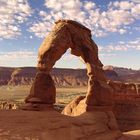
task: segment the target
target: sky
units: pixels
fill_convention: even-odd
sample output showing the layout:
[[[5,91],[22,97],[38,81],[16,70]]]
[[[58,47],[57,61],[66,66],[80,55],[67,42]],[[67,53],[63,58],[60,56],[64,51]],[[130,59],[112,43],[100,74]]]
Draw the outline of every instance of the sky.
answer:
[[[51,30],[53,25],[56,20],[61,19],[67,19],[76,20],[90,29],[92,33],[92,39],[95,41],[99,48],[99,57],[104,65],[111,65],[121,67],[125,67],[135,69],[140,69],[140,0],[66,0],[4,0],[0,0],[0,66],[12,67],[31,66],[36,66],[37,62],[37,55],[38,49],[41,43],[47,35]],[[68,50],[62,57],[59,61],[57,61],[54,67],[69,68],[85,68],[85,65],[81,62],[79,58],[74,56],[70,54],[70,50]]]

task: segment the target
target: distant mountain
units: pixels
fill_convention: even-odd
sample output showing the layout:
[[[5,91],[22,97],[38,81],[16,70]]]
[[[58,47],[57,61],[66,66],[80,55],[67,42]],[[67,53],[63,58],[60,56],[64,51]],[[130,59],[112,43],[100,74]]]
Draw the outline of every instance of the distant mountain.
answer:
[[[114,68],[113,70],[118,74],[118,78],[119,76],[122,81],[131,82],[136,82],[140,83],[140,70],[134,70],[130,68],[115,67]]]
[[[130,68],[117,67],[113,67],[113,70],[120,76],[128,75],[135,74],[140,72],[140,70],[134,70]]]
[[[107,71],[105,70],[115,71],[117,73],[118,77],[118,78],[120,81],[129,82],[136,82],[140,83],[140,70],[136,70],[129,68],[118,67],[108,66],[104,66],[104,70]],[[110,75],[109,76],[110,78]]]
[[[18,85],[31,85],[35,77],[37,71],[35,67],[26,67],[14,68],[0,67],[0,85],[9,85],[13,86]],[[54,81],[57,87],[65,87],[74,86],[72,87],[79,86],[86,86],[88,78],[86,74],[86,69],[70,69],[58,68],[54,68],[51,73]],[[104,69],[107,79],[118,81],[133,82],[140,82],[140,71],[136,70],[129,69],[123,68],[114,67],[110,66],[105,66]]]

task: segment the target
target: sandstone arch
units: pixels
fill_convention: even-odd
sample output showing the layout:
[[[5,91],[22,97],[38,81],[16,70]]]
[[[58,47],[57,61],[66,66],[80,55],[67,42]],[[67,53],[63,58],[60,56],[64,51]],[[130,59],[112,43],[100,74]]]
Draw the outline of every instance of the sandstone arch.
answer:
[[[56,22],[54,27],[47,37],[43,42],[39,49],[38,56],[38,63],[37,67],[39,71],[37,74],[35,81],[32,86],[30,94],[26,99],[25,102],[36,103],[40,103],[51,104],[55,103],[55,87],[52,79],[50,75],[50,72],[56,61],[61,58],[61,56],[65,53],[67,49],[71,48],[71,52],[72,54],[82,58],[82,59],[86,65],[87,69],[87,74],[89,78],[88,83],[88,88],[85,101],[87,105],[101,105],[110,104],[111,102],[111,95],[112,90],[109,85],[107,85],[106,79],[104,73],[102,69],[103,64],[101,62],[98,57],[98,48],[94,41],[92,40],[91,36],[91,32],[89,29],[75,21],[69,20],[60,20]]]

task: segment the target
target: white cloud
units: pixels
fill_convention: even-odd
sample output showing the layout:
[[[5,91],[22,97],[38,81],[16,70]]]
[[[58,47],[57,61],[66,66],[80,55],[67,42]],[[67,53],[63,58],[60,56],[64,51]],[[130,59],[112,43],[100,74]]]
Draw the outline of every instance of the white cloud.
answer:
[[[34,38],[32,37],[34,36],[29,36],[30,39]]]
[[[95,36],[99,37],[104,36],[111,32],[116,32],[122,34],[126,33],[129,29],[127,27],[136,21],[140,19],[140,6],[138,2],[131,0],[133,1],[125,1],[127,0],[110,2],[107,7],[107,10],[103,10],[96,5],[93,1],[72,0],[70,0],[66,2],[63,0],[45,0],[45,4],[47,12],[44,11],[40,11],[39,15],[41,16],[41,20],[36,22],[30,27],[29,31],[35,33],[35,35],[42,38],[46,36],[47,32],[49,32],[53,23],[57,20],[60,19],[70,19],[78,21],[86,26],[92,30],[92,34]]]
[[[36,58],[36,53],[32,51],[23,50],[21,51],[4,52],[0,52],[0,60],[4,60],[5,61],[7,60],[12,61],[10,60],[14,61],[12,60],[23,59]]]
[[[116,43],[112,44],[114,43],[104,46],[100,46],[99,48],[99,52],[102,53],[110,53],[124,51],[122,52],[127,51],[136,51],[140,50],[140,38],[138,38],[136,39],[131,41],[125,42],[120,41],[119,43],[115,44]]]
[[[105,36],[110,33],[112,32],[116,32],[122,34],[127,33],[129,30],[127,27],[133,23],[137,20],[140,20],[140,1],[138,0],[129,0],[115,1],[111,2],[107,5],[107,9],[103,11],[102,8],[98,7],[92,0],[87,1],[77,0],[70,0],[66,2],[63,0],[45,0],[46,11],[41,10],[38,14],[41,18],[37,21],[33,22],[30,28],[29,27],[29,31],[34,33],[37,36],[41,38],[45,37],[50,30],[51,30],[53,22],[59,19],[70,19],[78,21],[86,26],[91,29],[93,35],[99,37]],[[32,12],[32,10],[27,0],[1,0],[0,3],[0,38],[14,38],[17,36],[21,35],[21,31],[20,24],[21,23],[25,22]]]
[[[15,67],[24,66],[35,66],[37,61],[37,55],[34,51],[24,50],[22,50],[20,51],[3,52],[0,52],[0,65],[3,66],[10,66],[12,67],[17,66]]]
[[[99,56],[100,58],[104,58],[105,59],[107,57],[111,58],[109,57],[114,57],[118,55],[114,53],[107,53],[109,54],[105,53],[100,53]]]
[[[135,5],[134,7],[132,7],[131,11],[132,15],[137,19],[140,19],[140,4]]]
[[[140,0],[129,0],[129,1],[137,3],[140,3]]]
[[[40,11],[39,14],[40,16],[45,17],[47,16],[47,13],[44,11]]]
[[[34,26],[30,27],[29,31],[32,32],[34,32],[36,36],[40,37],[41,38],[45,37],[49,31],[50,31],[52,27],[52,23],[44,21],[45,22],[39,22],[41,21],[38,22],[32,25]]]
[[[20,35],[21,34],[21,30],[19,24],[22,23],[27,20],[27,17],[30,16],[31,12],[31,9],[27,1],[28,0],[0,0],[0,38],[4,38],[8,39],[11,38],[15,38],[15,37]]]
[[[115,9],[116,8],[124,10],[130,10],[135,4],[132,2],[126,1],[122,1],[118,2],[120,1],[116,1],[114,2],[110,2],[109,6],[111,6],[109,7]]]
[[[91,10],[96,7],[95,3],[89,1],[89,2],[86,1],[84,5],[84,8],[88,10]]]
[[[121,34],[123,34],[127,32],[125,29],[120,29],[119,32]]]
[[[52,9],[57,12],[63,10],[63,12],[68,14],[67,11],[71,11],[74,12],[79,11],[82,5],[82,1],[81,3],[80,0],[70,0],[66,2],[63,0],[46,0],[45,2],[45,6],[48,8]]]
[[[140,26],[136,26],[132,28],[135,29],[133,30],[140,31]]]

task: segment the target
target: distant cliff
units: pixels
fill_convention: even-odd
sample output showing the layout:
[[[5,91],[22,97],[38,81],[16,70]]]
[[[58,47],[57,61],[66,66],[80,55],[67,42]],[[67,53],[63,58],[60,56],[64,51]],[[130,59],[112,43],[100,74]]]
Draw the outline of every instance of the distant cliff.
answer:
[[[0,85],[14,85],[12,86],[19,85],[30,85],[33,81],[35,77],[35,75],[37,71],[35,67],[26,67],[14,68],[0,67]],[[52,73],[52,76],[56,85],[56,86],[61,87],[74,86],[72,87],[79,86],[86,86],[87,84],[87,80],[86,69],[70,69],[58,68],[54,68],[51,73]],[[140,82],[140,71],[133,70],[120,68],[105,67],[104,70],[107,78],[113,80],[117,81],[134,82]]]

